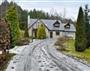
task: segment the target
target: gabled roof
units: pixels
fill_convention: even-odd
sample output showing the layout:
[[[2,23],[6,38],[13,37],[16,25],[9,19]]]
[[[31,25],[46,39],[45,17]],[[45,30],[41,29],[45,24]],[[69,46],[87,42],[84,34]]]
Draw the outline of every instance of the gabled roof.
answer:
[[[41,21],[49,30],[54,31],[66,31],[75,32],[76,30],[74,25],[72,24],[70,24],[70,29],[66,29],[64,28],[65,24],[64,24],[59,20],[54,20],[42,19],[38,20],[40,19],[30,19],[29,29],[30,28],[35,24],[39,22],[37,21]],[[52,25],[57,21],[60,23],[60,27],[56,27]]]
[[[30,28],[35,24],[37,23],[38,19],[30,19],[30,22],[28,24],[28,28]]]
[[[58,20],[60,22],[60,27],[54,27],[53,25],[57,20],[48,20],[42,19],[41,21],[51,30],[58,30],[62,31],[62,23]]]

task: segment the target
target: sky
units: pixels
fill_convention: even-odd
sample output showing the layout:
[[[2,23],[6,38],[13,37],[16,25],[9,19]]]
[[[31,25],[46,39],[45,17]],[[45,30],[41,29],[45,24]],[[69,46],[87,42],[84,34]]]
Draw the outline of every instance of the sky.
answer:
[[[28,10],[29,11],[34,9],[34,8],[38,10],[42,10],[46,12],[49,12],[51,14],[58,12],[58,14],[62,16],[62,17],[69,18],[75,20],[77,19],[79,7],[82,6],[84,9],[85,4],[88,4],[90,7],[90,0],[8,0],[10,3],[10,1],[14,1],[15,2],[19,5],[24,9]],[[0,0],[1,1],[3,0]]]

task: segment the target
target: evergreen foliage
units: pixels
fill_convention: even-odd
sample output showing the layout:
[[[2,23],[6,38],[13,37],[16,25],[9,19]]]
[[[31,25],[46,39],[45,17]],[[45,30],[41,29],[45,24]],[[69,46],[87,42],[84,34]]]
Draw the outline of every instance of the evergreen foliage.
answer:
[[[10,4],[6,1],[8,0],[6,0],[3,2],[2,3],[0,6],[0,18],[4,18],[6,14],[6,11],[9,5]]]
[[[10,25],[11,35],[12,39],[11,37],[12,42],[12,46],[15,46],[18,40],[19,40],[20,34],[19,22],[17,13],[16,8],[14,5],[12,6],[10,6],[7,11],[6,15],[6,19]]]
[[[28,21],[27,23],[28,12],[26,10],[22,10],[22,8],[20,14],[19,12],[20,16],[19,19],[20,25],[19,23],[20,29],[25,30],[27,30],[25,29],[29,27],[27,27]],[[18,6],[18,8],[19,8],[19,7]]]
[[[47,13],[49,12],[43,12],[45,11],[39,10],[34,9],[30,11],[29,14],[31,18],[36,19],[36,18],[39,19],[58,19],[62,20],[62,17],[59,15],[54,14],[54,15]]]
[[[24,37],[29,37],[28,28],[25,29]]]
[[[59,19],[63,22],[65,22],[69,20],[67,19],[62,18],[60,14],[52,12],[55,14],[50,14],[47,12],[45,12],[41,10],[32,9],[34,10],[31,10],[30,9],[29,14],[31,18],[36,19],[36,18],[39,19]],[[25,30],[27,28],[26,24],[27,26],[27,18],[28,12],[27,14],[28,11],[27,10],[23,10],[20,6],[15,3],[14,4],[17,8],[18,15],[19,21],[19,25],[21,30]],[[11,5],[13,6],[13,2],[10,2],[10,3],[6,0],[4,1],[6,2],[3,2],[0,6],[0,11],[1,9],[0,14],[0,18],[3,17],[5,17],[7,8]]]
[[[86,31],[85,29],[87,41],[87,46],[85,47],[89,48],[90,46],[90,27],[88,15],[88,5],[86,5],[85,8],[85,27]]]
[[[75,50],[81,52],[85,50],[86,48],[86,43],[87,43],[85,29],[85,19],[84,14],[82,8],[83,7],[80,7],[77,21],[76,26],[76,33],[75,46]]]
[[[4,18],[6,14],[6,12],[9,7],[9,6],[13,6],[13,3],[17,8],[18,15],[19,21],[19,25],[21,30],[25,30],[27,23],[27,11],[22,9],[20,6],[15,3],[11,2],[9,3],[7,0],[3,2],[0,6],[0,18]]]
[[[37,31],[37,38],[40,39],[45,39],[46,37],[46,35],[45,26],[41,24],[38,28]]]

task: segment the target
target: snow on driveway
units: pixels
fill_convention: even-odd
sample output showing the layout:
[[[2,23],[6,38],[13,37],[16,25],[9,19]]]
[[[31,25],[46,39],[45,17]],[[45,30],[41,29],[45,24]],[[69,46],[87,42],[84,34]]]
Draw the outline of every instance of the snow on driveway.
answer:
[[[53,59],[60,67],[66,69],[64,68],[68,69],[65,71],[90,71],[90,67],[89,66],[82,63],[72,58],[61,53],[54,48],[54,46],[49,46],[51,47],[45,49],[49,50],[47,52],[51,55]]]
[[[32,43],[31,43],[28,45],[17,48],[19,47],[17,47],[9,51],[12,52],[13,52],[17,54],[17,55],[13,57],[13,58],[10,62],[6,70],[7,71],[90,71],[90,67],[89,67],[86,65],[81,63],[74,59],[72,59],[72,58],[65,55],[59,52],[54,48],[53,44],[54,44],[56,40],[54,39],[47,39],[43,40],[39,40],[35,41]]]
[[[21,46],[17,46],[14,48],[9,50],[10,53],[15,53],[16,54],[9,63],[7,68],[6,71],[18,71],[16,69],[20,63],[20,65],[23,65],[19,67],[21,68],[25,65],[24,61],[25,63],[25,60],[28,60],[24,57],[27,57],[28,53],[29,55],[33,48],[34,47],[41,42],[43,41],[41,40],[36,40],[38,41],[33,41],[35,42],[28,44],[30,45]],[[24,70],[19,70],[22,71]]]
[[[9,54],[10,53],[20,54],[22,51],[22,50],[26,49],[24,48],[28,46],[29,45],[25,45],[23,46],[16,46],[12,49],[9,50]]]

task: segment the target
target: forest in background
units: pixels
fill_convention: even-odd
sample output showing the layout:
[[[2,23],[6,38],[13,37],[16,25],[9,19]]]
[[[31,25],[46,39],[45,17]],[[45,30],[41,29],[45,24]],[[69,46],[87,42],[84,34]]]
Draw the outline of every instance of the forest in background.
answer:
[[[40,19],[51,19],[55,20],[53,19],[57,20],[61,20],[62,22],[66,22],[70,21],[72,23],[74,22],[70,19],[68,19],[64,18],[57,13],[53,14],[55,15],[50,14],[47,12],[41,11],[43,10],[38,10],[34,9],[29,11],[29,13],[27,10],[23,10],[20,6],[15,3],[14,3],[17,9],[17,11],[19,22],[20,29],[25,30],[27,27],[27,16],[30,15],[30,18],[37,19],[35,18]],[[11,3],[13,2],[10,2],[10,3],[6,0],[0,5],[0,18],[4,18],[6,14],[6,12],[10,5],[13,5]]]

